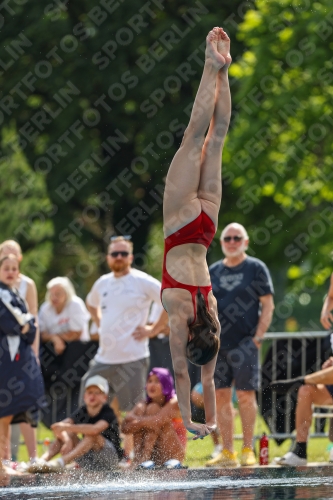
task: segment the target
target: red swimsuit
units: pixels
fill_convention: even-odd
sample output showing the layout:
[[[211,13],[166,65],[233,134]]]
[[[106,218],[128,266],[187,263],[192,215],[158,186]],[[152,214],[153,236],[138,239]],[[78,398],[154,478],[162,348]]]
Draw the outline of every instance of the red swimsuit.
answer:
[[[173,288],[178,288],[187,290],[191,293],[195,316],[196,318],[196,303],[195,299],[199,288],[203,295],[208,309],[209,309],[208,298],[208,293],[212,290],[212,286],[199,286],[180,283],[171,277],[166,268],[166,256],[170,249],[183,244],[192,243],[201,244],[208,248],[212,241],[216,231],[214,223],[206,213],[202,211],[198,217],[194,220],[166,238],[165,240],[165,244],[162,281],[161,296],[164,289]]]

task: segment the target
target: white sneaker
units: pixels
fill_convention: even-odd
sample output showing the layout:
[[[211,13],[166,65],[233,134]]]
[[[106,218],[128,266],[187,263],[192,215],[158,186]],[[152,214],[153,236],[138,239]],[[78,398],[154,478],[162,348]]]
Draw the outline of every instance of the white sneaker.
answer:
[[[155,468],[155,462],[151,460],[148,460],[143,462],[136,467],[136,470],[146,469],[150,469],[150,470]]]
[[[118,464],[118,467],[122,469],[127,469],[131,467],[131,460],[129,458],[125,458],[125,457],[121,459]]]
[[[299,466],[303,466],[307,465],[307,459],[305,459],[298,457],[295,453],[291,452],[287,452],[283,457],[277,458],[276,457],[275,462],[277,465],[286,466],[296,467]]]
[[[31,473],[41,473],[48,472],[48,468],[46,466],[47,462],[44,460],[40,458],[30,463],[25,464],[26,468],[26,470],[24,471]]]
[[[179,460],[177,459],[170,459],[163,464],[163,468],[172,469],[186,469],[187,467],[188,466],[183,466]]]
[[[47,465],[49,468],[50,472],[63,472],[65,469],[65,464],[62,458],[57,458],[59,459],[49,461],[48,460]]]
[[[52,460],[47,462],[43,461],[38,462],[34,464],[32,464],[31,468],[34,468],[34,472],[51,473],[59,473],[64,471],[65,469],[65,465],[62,458],[57,458],[59,459]]]
[[[212,459],[215,458],[221,453],[222,449],[222,445],[216,445],[214,448],[213,452],[211,453],[211,457]]]
[[[19,472],[28,472],[28,470],[31,464],[30,462],[21,462],[17,464],[16,470]]]

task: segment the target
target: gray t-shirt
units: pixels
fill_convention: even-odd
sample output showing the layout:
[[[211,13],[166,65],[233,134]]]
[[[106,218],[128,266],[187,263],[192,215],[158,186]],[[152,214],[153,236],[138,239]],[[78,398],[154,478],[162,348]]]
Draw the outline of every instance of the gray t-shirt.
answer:
[[[238,346],[242,340],[246,337],[255,335],[260,313],[260,304],[259,297],[269,294],[273,294],[274,290],[270,274],[266,265],[258,259],[247,256],[245,260],[237,266],[233,267],[228,267],[223,264],[222,260],[215,263],[209,269],[214,296],[216,297],[218,310],[219,319],[221,326],[221,349],[228,350],[232,349]]]

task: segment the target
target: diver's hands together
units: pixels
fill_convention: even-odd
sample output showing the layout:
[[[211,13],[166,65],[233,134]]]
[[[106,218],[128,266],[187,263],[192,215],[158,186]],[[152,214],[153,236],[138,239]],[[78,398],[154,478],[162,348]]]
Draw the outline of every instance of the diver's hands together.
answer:
[[[217,429],[215,424],[212,425],[208,424],[201,424],[190,422],[189,423],[185,425],[187,430],[196,436],[192,440],[202,439],[207,436],[213,431]]]

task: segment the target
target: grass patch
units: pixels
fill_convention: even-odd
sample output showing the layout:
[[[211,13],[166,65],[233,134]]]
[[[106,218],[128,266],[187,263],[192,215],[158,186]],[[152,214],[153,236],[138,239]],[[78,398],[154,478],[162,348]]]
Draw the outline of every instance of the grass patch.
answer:
[[[187,448],[187,452],[185,464],[191,467],[203,467],[206,461],[208,461],[213,450],[213,443],[210,437],[200,440],[193,441],[193,435],[188,434],[189,438]],[[314,438],[309,440],[308,449],[308,462],[328,462],[329,446],[333,444],[326,438]],[[274,457],[278,457],[283,455],[289,450],[292,440],[288,439],[279,447],[274,440],[269,440],[269,460],[272,461]],[[43,441],[47,437],[53,439],[52,431],[48,429],[42,424],[40,424],[37,431],[37,436],[39,441]],[[264,432],[268,433],[268,429],[264,423],[261,417],[257,417],[255,434],[260,435]],[[18,461],[28,461],[28,456],[25,445],[19,445]],[[241,424],[239,416],[235,416],[235,430],[236,434],[241,434]],[[241,440],[235,440],[235,449],[240,456],[242,444]],[[43,452],[43,445],[38,445],[38,455],[41,456]],[[259,442],[256,440],[255,450],[258,456]]]
[[[186,459],[185,463],[190,467],[201,467],[205,465],[205,462],[209,460],[214,447],[211,437],[204,438],[206,439],[193,441],[191,438],[188,442]],[[332,444],[327,438],[311,438],[308,443],[308,462],[328,462],[329,449]],[[270,463],[276,457],[281,457],[289,450],[293,440],[290,439],[285,440],[283,444],[278,446],[274,439],[269,439],[269,459]],[[269,435],[269,430],[261,417],[257,417],[255,431],[255,435],[261,436],[264,431]],[[239,415],[235,416],[235,434],[242,434],[241,423]],[[238,452],[238,457],[240,456],[242,447],[242,440],[234,440],[235,451]],[[259,454],[259,440],[256,440],[255,447],[255,451],[257,458]],[[314,432],[313,427],[310,432]]]

